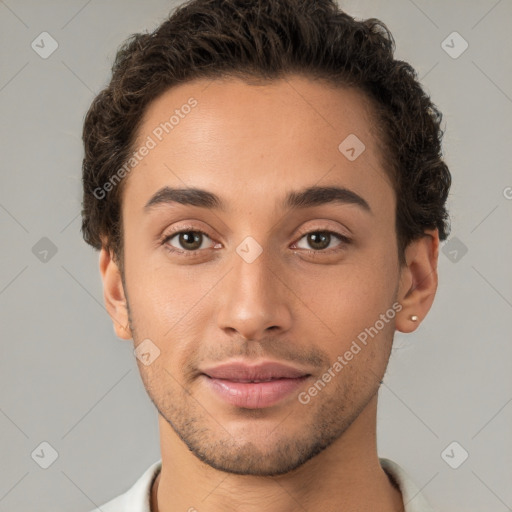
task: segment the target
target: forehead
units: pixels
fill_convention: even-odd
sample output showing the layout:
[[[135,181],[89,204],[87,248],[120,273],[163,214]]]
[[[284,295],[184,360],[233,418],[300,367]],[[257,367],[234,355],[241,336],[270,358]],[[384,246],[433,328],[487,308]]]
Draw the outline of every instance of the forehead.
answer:
[[[192,81],[169,89],[149,104],[140,123],[134,148],[151,147],[128,175],[124,195],[139,203],[167,184],[203,188],[223,196],[229,191],[243,200],[238,192],[250,190],[253,201],[268,199],[270,193],[283,197],[286,190],[296,189],[300,185],[341,185],[353,190],[376,195],[375,201],[393,202],[391,185],[382,167],[382,155],[375,132],[374,115],[370,101],[358,89],[333,87],[322,81],[314,81],[300,76],[290,76],[284,79],[250,84],[236,78]]]

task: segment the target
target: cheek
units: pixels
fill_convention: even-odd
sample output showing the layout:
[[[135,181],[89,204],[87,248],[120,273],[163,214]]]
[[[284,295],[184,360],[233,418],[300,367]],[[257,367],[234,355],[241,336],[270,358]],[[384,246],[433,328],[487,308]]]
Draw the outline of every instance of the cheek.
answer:
[[[316,343],[329,353],[331,361],[351,350],[357,354],[348,354],[348,358],[359,361],[350,366],[365,364],[380,364],[381,355],[386,356],[384,348],[391,344],[394,328],[394,318],[396,313],[392,306],[395,299],[395,292],[398,276],[392,257],[384,258],[382,250],[375,252],[375,256],[365,254],[356,263],[333,267],[327,272],[321,270],[312,278],[302,278],[300,282],[300,295],[312,313],[307,315],[313,323],[308,322],[305,327],[314,337]]]
[[[336,334],[352,332],[351,328],[363,328],[375,322],[391,305],[396,284],[392,277],[391,272],[382,272],[374,267],[369,266],[349,267],[341,267],[335,272],[331,272],[323,278],[317,278],[309,284],[303,281],[300,288],[302,291],[300,296],[304,298],[313,312],[326,324],[326,332],[332,331]],[[314,292],[308,291],[314,283]]]
[[[198,272],[197,267],[174,267],[160,263],[159,265],[133,265],[127,271],[127,284],[132,321],[137,340],[150,339],[158,346],[163,355],[173,356],[181,353],[203,337],[201,331],[205,325],[205,321],[213,315],[211,298],[214,294],[215,284],[218,280],[218,272]]]

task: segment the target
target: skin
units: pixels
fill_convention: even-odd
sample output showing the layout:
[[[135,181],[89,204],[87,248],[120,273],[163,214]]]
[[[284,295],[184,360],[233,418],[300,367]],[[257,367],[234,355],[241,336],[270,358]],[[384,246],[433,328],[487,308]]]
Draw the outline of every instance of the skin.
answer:
[[[383,159],[372,126],[372,109],[365,96],[355,89],[336,89],[299,76],[253,86],[237,79],[189,82],[168,90],[149,105],[138,131],[138,145],[192,96],[199,103],[136,167],[126,179],[122,203],[124,230],[124,281],[112,254],[102,248],[99,259],[106,305],[119,338],[134,341],[134,347],[149,337],[161,353],[148,367],[137,360],[142,380],[159,413],[162,470],[152,488],[152,511],[253,512],[323,511],[403,511],[402,497],[379,464],[376,441],[377,393],[388,363],[395,330],[407,333],[415,330],[432,305],[437,286],[438,231],[430,230],[407,247],[405,267],[398,266],[395,224],[396,196],[382,166]],[[349,347],[358,334],[374,324],[396,302],[403,308],[306,406],[293,394],[271,407],[253,410],[228,405],[212,394],[199,376],[201,368],[240,356],[251,363],[270,358],[303,368],[312,375],[299,391],[307,390]],[[371,214],[354,204],[327,203],[305,209],[285,210],[279,203],[288,192],[312,185],[346,187],[364,198],[371,208]],[[162,204],[146,213],[143,206],[162,186],[202,188],[219,195],[227,205],[226,212],[176,203]],[[183,255],[191,247],[177,235],[162,244],[162,235],[172,235],[171,228],[206,232],[196,256]],[[355,161],[349,161],[337,148],[351,132],[364,142],[366,149]],[[256,260],[248,264],[235,250],[248,235],[254,238],[264,250]],[[346,245],[333,236],[322,250],[308,242],[308,233],[328,230],[348,236],[353,241]],[[183,253],[170,253],[168,246]]]

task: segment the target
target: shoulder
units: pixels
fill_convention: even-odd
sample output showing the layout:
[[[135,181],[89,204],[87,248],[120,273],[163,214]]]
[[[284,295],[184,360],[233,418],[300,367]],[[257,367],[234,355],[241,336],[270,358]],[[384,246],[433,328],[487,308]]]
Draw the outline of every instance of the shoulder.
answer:
[[[151,488],[154,480],[158,475],[161,469],[161,459],[148,467],[138,480],[124,493],[118,496],[90,512],[150,512],[150,498]]]
[[[404,505],[405,512],[436,512],[421,492],[415,483],[400,465],[390,459],[384,458],[379,458],[380,464],[390,479],[401,491]]]

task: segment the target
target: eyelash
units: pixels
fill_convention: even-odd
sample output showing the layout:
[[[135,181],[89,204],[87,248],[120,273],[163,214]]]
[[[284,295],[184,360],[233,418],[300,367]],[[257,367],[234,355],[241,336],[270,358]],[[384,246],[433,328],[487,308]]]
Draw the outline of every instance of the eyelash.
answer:
[[[340,240],[340,244],[334,248],[316,250],[296,249],[313,255],[324,254],[329,254],[336,253],[343,250],[343,245],[348,245],[353,241],[346,236],[334,231],[326,229],[316,229],[302,233],[295,243],[297,243],[309,234],[318,233],[333,235]],[[193,251],[179,250],[167,244],[174,237],[183,233],[192,233],[205,235],[213,241],[213,239],[205,232],[192,227],[185,227],[169,234],[165,234],[162,238],[160,242],[170,253],[180,255],[186,257],[196,257],[203,249],[198,249]]]

